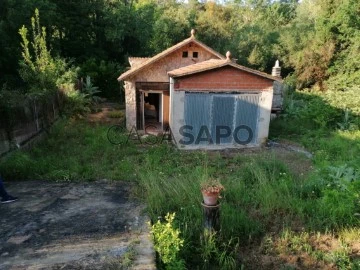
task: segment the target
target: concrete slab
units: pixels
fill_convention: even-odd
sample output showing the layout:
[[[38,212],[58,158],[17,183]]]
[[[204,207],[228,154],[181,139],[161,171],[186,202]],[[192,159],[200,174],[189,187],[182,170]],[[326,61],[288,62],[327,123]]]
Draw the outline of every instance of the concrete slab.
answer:
[[[19,197],[19,201],[9,204],[0,205],[0,270],[25,269],[145,269],[155,269],[155,255],[147,224],[148,219],[144,213],[144,206],[128,196],[132,186],[128,183],[108,181],[104,180],[90,183],[71,183],[27,182],[5,183],[9,193]],[[131,267],[128,258],[132,258]]]

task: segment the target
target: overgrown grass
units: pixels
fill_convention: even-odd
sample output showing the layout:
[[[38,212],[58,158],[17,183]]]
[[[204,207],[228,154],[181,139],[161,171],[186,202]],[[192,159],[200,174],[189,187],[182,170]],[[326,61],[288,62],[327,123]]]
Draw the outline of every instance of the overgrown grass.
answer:
[[[319,268],[326,268],[326,265],[331,265],[336,266],[337,269],[360,269],[359,259],[351,259],[352,248],[351,248],[352,242],[341,237],[337,239],[334,235],[327,233],[323,234],[319,233],[297,232],[292,231],[287,228],[280,233],[279,237],[274,237],[270,236],[264,237],[262,245],[262,252],[270,256],[276,254],[287,255],[289,259],[293,256],[303,256],[308,262],[314,260]],[[347,234],[349,231],[343,230],[338,233]],[[358,240],[358,234],[354,237]]]
[[[54,126],[48,139],[30,151],[17,151],[0,163],[0,170],[6,179],[46,179],[64,181],[106,179],[134,181],[138,184],[134,194],[146,202],[149,215],[154,222],[168,213],[176,212],[175,226],[180,229],[184,244],[180,254],[189,269],[209,268],[218,269],[239,269],[243,263],[249,269],[259,268],[263,265],[252,266],[260,255],[253,250],[261,248],[273,256],[289,256],[288,253],[303,254],[323,265],[333,264],[342,269],[357,269],[358,259],[351,255],[352,249],[360,240],[358,231],[360,211],[360,134],[356,115],[352,114],[348,120],[344,119],[344,111],[331,105],[318,95],[298,93],[287,108],[286,114],[272,123],[271,138],[291,140],[301,144],[314,153],[313,163],[314,169],[305,177],[300,177],[290,170],[286,161],[280,159],[270,150],[257,153],[240,152],[233,155],[199,151],[189,152],[178,150],[167,144],[151,146],[138,145],[133,142],[120,146],[111,145],[106,139],[107,125],[91,125],[84,121],[61,121]],[[221,200],[221,230],[214,235],[205,235],[202,227],[203,217],[201,205],[200,183],[205,174],[220,180],[226,189]],[[323,251],[319,249],[319,243],[313,240],[317,234],[321,238],[326,235],[341,242],[342,246]],[[253,253],[257,254],[254,260],[249,259]],[[240,259],[238,254],[244,254]]]
[[[285,164],[270,155],[264,158],[258,156],[248,157],[246,162],[237,162],[244,159],[240,154],[224,162],[217,156],[210,156],[201,152],[186,153],[166,147],[161,147],[150,150],[139,171],[139,178],[142,194],[146,201],[151,218],[155,220],[169,212],[177,212],[177,223],[185,240],[184,256],[190,265],[206,265],[209,261],[201,261],[203,249],[202,234],[202,212],[199,206],[202,199],[199,190],[200,183],[205,168],[212,174],[220,178],[226,190],[221,201],[221,230],[216,237],[217,245],[231,242],[233,247],[238,244],[243,247],[262,237],[267,232],[280,232],[283,227],[296,228],[300,227],[310,231],[319,231],[337,230],[341,228],[359,225],[357,214],[359,203],[356,196],[360,190],[358,186],[354,186],[354,193],[338,189],[327,181],[322,184],[311,178],[303,182],[289,172]],[[217,250],[217,254],[213,254],[211,265],[221,266],[220,255],[228,248],[224,247]],[[192,165],[186,162],[178,163],[179,160],[192,161]],[[221,163],[221,170],[217,167]]]
[[[107,116],[110,118],[123,118],[125,114],[124,115],[124,111],[120,110],[114,110],[109,112],[108,111]]]
[[[84,121],[72,121],[62,120],[52,127],[50,136],[38,145],[29,151],[17,151],[13,153],[0,162],[0,170],[5,179],[14,180],[34,180],[38,179],[62,181],[79,181],[84,180],[89,181],[98,179],[133,180],[137,179],[133,164],[139,158],[140,150],[130,143],[127,147],[116,146],[109,143],[106,136],[108,125],[102,125],[90,124]]]

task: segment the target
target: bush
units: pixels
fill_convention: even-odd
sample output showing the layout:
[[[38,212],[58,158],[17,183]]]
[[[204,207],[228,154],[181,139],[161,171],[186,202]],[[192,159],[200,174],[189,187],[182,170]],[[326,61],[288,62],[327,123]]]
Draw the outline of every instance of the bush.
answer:
[[[75,89],[73,85],[69,85],[65,86],[65,84],[62,89],[62,93],[63,92],[65,96],[64,113],[69,116],[80,116],[85,114],[90,113],[90,109],[91,101],[87,95]]]
[[[99,95],[106,98],[110,99],[114,99],[123,101],[124,98],[123,91],[120,87],[119,82],[118,84],[117,78],[121,72],[122,68],[118,63],[110,61],[100,60],[96,58],[90,58],[81,65],[80,76],[84,77],[89,76],[93,79],[95,84],[99,87],[100,92]]]
[[[22,40],[22,61],[20,61],[20,67],[19,74],[27,85],[28,90],[27,91],[29,95],[35,98],[40,98],[45,97],[59,89],[64,84],[74,83],[76,77],[77,69],[72,67],[62,58],[55,58],[51,56],[50,51],[47,46],[46,37],[46,27],[41,27],[40,22],[39,12],[37,8],[35,11],[35,16],[31,18],[31,24],[33,35],[33,40],[29,41],[27,37],[28,33],[28,29],[24,26],[19,30]],[[33,45],[30,48],[29,44]]]
[[[184,240],[181,239],[179,235],[181,232],[173,227],[173,222],[175,217],[175,213],[172,214],[168,213],[165,217],[165,223],[162,223],[158,220],[151,228],[151,232],[153,236],[154,240],[154,247],[156,251],[157,251],[162,262],[166,265],[166,269],[173,269],[171,270],[180,269],[185,269],[183,261],[179,259],[178,255],[181,247],[183,246]]]

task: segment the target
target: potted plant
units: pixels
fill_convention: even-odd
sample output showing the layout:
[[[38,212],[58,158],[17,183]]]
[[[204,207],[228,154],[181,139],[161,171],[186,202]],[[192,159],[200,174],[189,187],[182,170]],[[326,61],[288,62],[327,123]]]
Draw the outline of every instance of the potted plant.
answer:
[[[201,183],[201,191],[203,195],[203,200],[204,204],[209,206],[213,206],[217,205],[218,198],[220,198],[220,192],[225,189],[224,188],[222,184],[216,179],[211,178]]]

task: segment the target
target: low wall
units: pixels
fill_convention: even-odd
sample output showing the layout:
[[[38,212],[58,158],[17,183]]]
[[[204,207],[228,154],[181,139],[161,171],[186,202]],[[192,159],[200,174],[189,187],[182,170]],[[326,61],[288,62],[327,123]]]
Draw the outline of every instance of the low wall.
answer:
[[[27,144],[50,126],[59,116],[62,105],[62,95],[59,93],[50,97],[45,101],[34,101],[29,99],[22,102],[22,105],[11,107],[5,114],[1,115],[0,128],[0,157],[13,150],[21,147]]]

